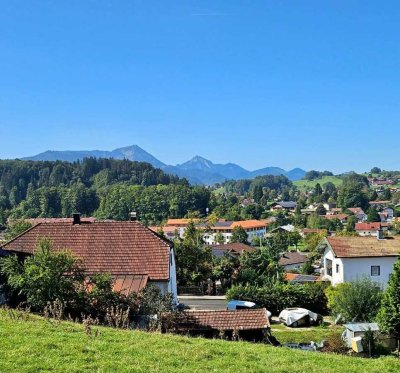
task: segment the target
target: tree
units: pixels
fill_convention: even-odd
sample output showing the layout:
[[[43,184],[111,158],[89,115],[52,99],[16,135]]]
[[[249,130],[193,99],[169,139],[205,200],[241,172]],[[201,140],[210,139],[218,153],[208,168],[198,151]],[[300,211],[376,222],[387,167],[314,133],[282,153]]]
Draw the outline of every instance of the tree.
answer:
[[[373,167],[370,172],[373,174],[379,174],[381,173],[381,169],[378,167]]]
[[[283,268],[278,263],[278,258],[271,254],[271,250],[267,247],[263,247],[251,252],[244,252],[239,258],[240,263],[235,282],[237,284],[247,284],[263,286],[271,284],[277,281],[283,281]]]
[[[177,281],[179,286],[194,285],[200,285],[209,278],[211,277],[212,269],[212,256],[210,248],[204,248],[201,233],[195,227],[193,222],[190,222],[185,232],[184,238],[183,240],[177,239],[175,242],[175,246],[177,273]]]
[[[66,250],[53,252],[51,240],[42,238],[38,242],[35,254],[26,258],[24,262],[20,263],[16,255],[12,255],[8,256],[3,259],[0,266],[1,273],[6,277],[8,286],[26,298],[27,302],[34,310],[39,311],[43,310],[47,303],[52,301],[59,300],[64,303],[67,307],[76,308],[78,300],[83,298],[84,274],[82,263]]]
[[[391,273],[387,288],[383,296],[381,307],[378,314],[378,322],[382,331],[389,334],[393,335],[397,339],[398,343],[398,348],[399,350],[400,332],[400,259],[398,259],[394,266],[392,273]]]
[[[375,318],[379,310],[382,297],[382,291],[379,284],[366,277],[352,282],[339,284],[335,287],[331,287],[327,289],[326,293],[328,300],[328,306],[331,310],[333,315],[337,317],[339,316],[345,322],[372,322]]]
[[[323,191],[321,186],[318,182],[315,186],[314,191],[314,193],[318,196],[322,195]]]
[[[222,233],[221,232],[217,232],[215,235],[215,242],[218,244],[223,244],[225,243],[225,239]]]
[[[354,215],[350,215],[347,220],[346,231],[349,232],[355,232],[355,225],[357,222],[358,221],[356,216]]]
[[[27,221],[23,219],[21,219],[13,222],[9,225],[5,235],[5,240],[10,240],[16,237],[32,227],[32,224]]]
[[[259,203],[263,195],[263,190],[261,185],[256,185],[253,190],[253,198],[256,203]]]
[[[375,207],[370,207],[368,211],[367,218],[367,222],[380,222],[380,216]]]
[[[248,244],[248,237],[246,232],[243,227],[239,226],[235,226],[232,231],[232,235],[230,241],[232,243],[239,243]]]
[[[382,195],[381,198],[386,201],[390,201],[392,197],[392,196],[391,192],[389,188],[385,188],[383,192],[382,191]]]
[[[326,211],[327,212],[324,206],[322,205],[324,204],[319,204],[317,207],[316,211],[315,212],[316,214],[321,215],[326,215]]]

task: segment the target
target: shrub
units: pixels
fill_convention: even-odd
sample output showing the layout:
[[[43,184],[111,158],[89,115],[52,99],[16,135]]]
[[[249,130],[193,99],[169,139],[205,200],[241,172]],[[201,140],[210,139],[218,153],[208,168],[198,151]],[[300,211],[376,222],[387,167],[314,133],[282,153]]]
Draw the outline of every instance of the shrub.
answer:
[[[340,334],[333,332],[331,332],[326,340],[323,348],[322,351],[331,353],[344,354],[348,351],[348,349]]]
[[[260,287],[249,285],[238,285],[231,288],[227,293],[228,300],[234,299],[252,301],[258,305],[267,309],[275,315],[279,314],[283,309],[291,307],[303,307],[315,312],[326,314],[327,308],[327,300],[324,293],[325,284],[321,283],[316,283],[301,285],[296,285],[277,283],[270,286]]]
[[[382,297],[382,292],[379,284],[370,280],[369,278],[363,278],[353,282],[340,284],[335,287],[329,287],[326,291],[326,295],[328,299],[328,306],[334,316],[338,317],[345,322],[370,322],[374,320],[379,309]]]
[[[40,311],[45,307],[47,303],[58,299],[64,303],[67,308],[75,308],[83,296],[84,271],[81,262],[73,257],[71,253],[67,251],[51,252],[52,244],[49,239],[39,239],[35,254],[28,257],[21,263],[15,255],[11,255],[2,259],[0,266],[0,271],[6,278],[8,286],[19,294],[25,297],[28,304],[33,310]]]

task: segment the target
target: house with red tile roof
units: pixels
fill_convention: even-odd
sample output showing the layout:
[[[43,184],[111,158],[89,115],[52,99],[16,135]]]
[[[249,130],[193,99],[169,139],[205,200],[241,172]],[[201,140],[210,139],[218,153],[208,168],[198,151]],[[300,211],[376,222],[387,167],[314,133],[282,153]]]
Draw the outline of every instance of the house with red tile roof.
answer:
[[[379,232],[379,230],[387,230],[387,225],[383,225],[382,223],[378,222],[373,222],[369,223],[356,223],[355,226],[355,231],[361,236],[373,236],[377,237]]]
[[[173,246],[172,242],[160,236],[136,221],[85,221],[75,216],[74,221],[58,222],[42,222],[37,224],[12,240],[2,245],[2,249],[8,253],[14,253],[21,257],[34,254],[38,240],[43,237],[51,238],[54,250],[70,250],[76,257],[81,259],[88,275],[96,273],[109,273],[114,280],[114,290],[126,293],[136,292],[142,289],[148,284],[152,283],[158,286],[163,293],[170,292],[177,298],[176,270]]]
[[[174,331],[176,332],[213,338],[222,338],[233,340],[242,339],[252,341],[262,341],[268,334],[270,330],[270,324],[266,308],[258,308],[256,309],[224,310],[218,310],[212,311],[204,310],[186,311],[181,313],[180,317],[174,324]],[[163,317],[168,316],[166,313]]]
[[[336,237],[327,237],[323,239],[319,246],[324,251],[321,262],[322,266],[321,274],[322,280],[330,281],[334,285],[346,282],[350,282],[363,277],[367,277],[380,284],[384,288],[386,287],[395,262],[396,262],[400,254],[400,239],[394,237],[385,239],[373,237],[360,237],[356,236],[348,237]]]

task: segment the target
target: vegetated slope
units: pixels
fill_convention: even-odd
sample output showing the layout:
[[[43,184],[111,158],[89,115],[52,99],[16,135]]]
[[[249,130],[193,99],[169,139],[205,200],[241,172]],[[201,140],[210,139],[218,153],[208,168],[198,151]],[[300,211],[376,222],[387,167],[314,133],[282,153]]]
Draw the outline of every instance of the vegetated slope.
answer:
[[[325,176],[323,177],[318,179],[312,180],[299,180],[293,181],[294,185],[301,189],[310,189],[315,187],[318,182],[322,187],[325,183],[331,182],[336,186],[340,186],[343,182],[342,178],[341,178],[337,176]]]
[[[364,359],[330,354],[306,352],[257,344],[175,336],[99,327],[94,327],[92,331],[99,330],[100,334],[87,336],[84,332],[84,326],[67,322],[56,324],[31,315],[28,320],[10,319],[6,311],[0,311],[0,371],[5,372],[137,372],[289,372],[400,372],[400,361],[392,357],[373,359]]]

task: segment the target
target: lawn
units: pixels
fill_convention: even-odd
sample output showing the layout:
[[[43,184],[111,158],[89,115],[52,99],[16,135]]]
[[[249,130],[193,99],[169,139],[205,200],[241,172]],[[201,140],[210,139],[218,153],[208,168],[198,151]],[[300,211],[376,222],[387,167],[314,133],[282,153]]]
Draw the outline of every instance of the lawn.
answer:
[[[310,181],[308,180],[298,180],[293,182],[293,184],[299,188],[304,190],[314,188],[318,182],[322,187],[325,183],[329,182],[332,182],[336,187],[340,186],[343,182],[343,181],[340,177],[334,176],[326,176],[321,178]]]
[[[82,325],[65,322],[58,324],[52,324],[41,318],[31,316],[26,320],[11,319],[4,311],[0,311],[0,372],[7,372],[220,372],[373,372],[400,372],[400,361],[393,357],[385,357],[377,359],[367,359],[320,353],[298,351],[258,344],[213,340],[122,330],[100,327],[96,327],[100,334],[87,336]],[[281,333],[288,333],[282,328]]]
[[[343,330],[342,326],[331,325],[327,323],[323,326],[312,327],[306,328],[290,328],[280,323],[278,324],[272,323],[271,327],[273,336],[282,344],[290,342],[299,343],[308,343],[312,341],[316,342],[320,342],[327,339],[331,333],[341,334]]]

